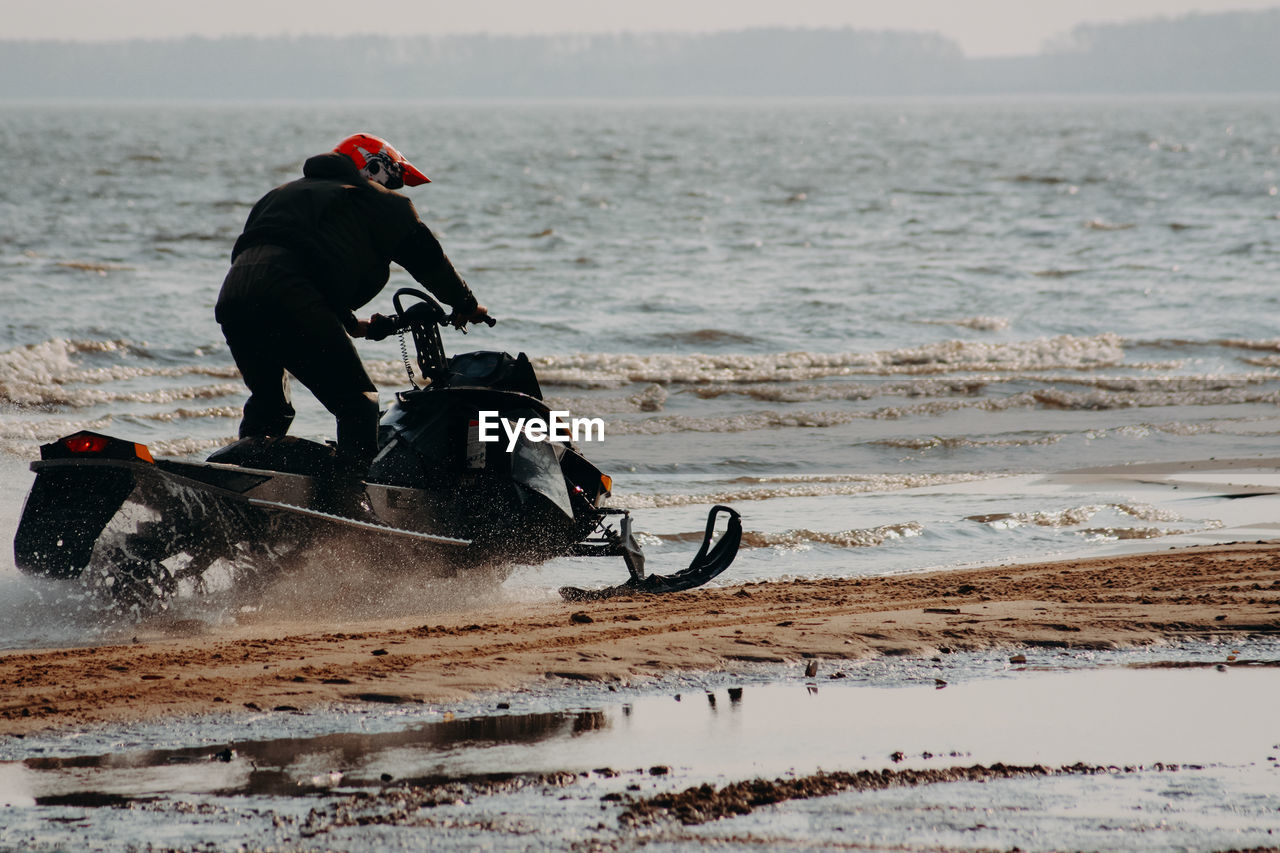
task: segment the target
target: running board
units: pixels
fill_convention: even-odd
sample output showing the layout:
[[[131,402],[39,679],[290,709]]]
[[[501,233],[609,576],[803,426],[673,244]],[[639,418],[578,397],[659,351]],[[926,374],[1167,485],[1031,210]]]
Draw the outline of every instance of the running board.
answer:
[[[636,593],[659,594],[689,590],[705,584],[723,572],[735,559],[742,537],[740,514],[732,508],[717,504],[709,511],[704,537],[699,550],[688,568],[670,575],[644,575],[644,554],[632,534],[630,515],[625,515],[622,520],[621,551],[631,576],[627,582],[617,586],[596,590],[589,590],[573,587],[562,587],[559,591],[564,600],[572,602],[602,600],[616,596]],[[722,512],[728,515],[726,529],[713,546],[717,517]]]
[[[384,535],[388,534],[431,544],[458,547],[467,547],[473,544],[472,540],[437,535],[391,527],[377,523],[360,521],[342,516],[285,503],[250,498],[246,500],[253,507],[288,512],[339,524],[346,527]]]

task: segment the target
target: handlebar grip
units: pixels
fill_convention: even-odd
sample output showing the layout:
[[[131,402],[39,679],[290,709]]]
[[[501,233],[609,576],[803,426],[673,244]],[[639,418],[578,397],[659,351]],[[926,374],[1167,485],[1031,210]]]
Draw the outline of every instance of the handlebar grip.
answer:
[[[467,323],[475,324],[481,322],[485,323],[488,327],[495,327],[497,319],[487,314],[481,319],[476,321],[460,319],[455,311],[439,321],[442,326],[452,326],[460,330],[465,334]]]
[[[396,317],[390,317],[380,314],[375,314],[370,318],[368,330],[367,329],[366,338],[373,341],[380,341],[393,334],[398,330]]]

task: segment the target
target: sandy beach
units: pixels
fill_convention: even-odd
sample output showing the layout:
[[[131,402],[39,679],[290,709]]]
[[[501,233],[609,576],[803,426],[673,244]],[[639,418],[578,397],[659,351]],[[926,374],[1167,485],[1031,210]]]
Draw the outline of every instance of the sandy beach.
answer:
[[[932,656],[977,649],[1022,650],[1040,648],[1118,648],[1191,638],[1240,638],[1280,633],[1280,542],[1269,541],[1176,549],[1147,554],[870,578],[754,583],[656,598],[633,597],[588,604],[538,603],[340,626],[340,632],[275,621],[220,629],[217,637],[176,625],[160,631],[151,625],[128,645],[0,652],[0,734],[65,731],[96,723],[124,723],[234,709],[291,711],[343,703],[409,703],[449,701],[556,679],[627,684],[672,671],[730,670],[748,663],[790,664],[821,679],[834,673],[823,662],[889,656]]]

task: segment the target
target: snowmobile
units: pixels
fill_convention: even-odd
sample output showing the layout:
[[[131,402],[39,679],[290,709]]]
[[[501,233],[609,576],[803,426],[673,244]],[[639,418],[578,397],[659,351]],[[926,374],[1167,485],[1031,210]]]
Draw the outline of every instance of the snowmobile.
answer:
[[[566,600],[586,600],[633,592],[664,593],[699,587],[725,570],[736,556],[742,533],[739,513],[721,504],[710,508],[702,544],[688,568],[669,575],[646,574],[644,554],[633,533],[630,512],[606,505],[613,483],[570,441],[548,441],[530,430],[494,437],[481,428],[500,422],[554,421],[527,355],[483,350],[446,357],[440,335],[442,325],[466,329],[425,292],[407,287],[394,293],[395,315],[377,318],[372,339],[398,334],[410,388],[399,392],[379,423],[379,451],[367,472],[353,472],[332,446],[292,436],[241,439],[216,451],[203,462],[153,457],[144,444],[83,430],[42,446],[14,542],[16,566],[25,573],[56,579],[84,578],[121,606],[134,608],[175,595],[185,580],[198,590],[212,565],[229,566],[240,581],[260,578],[342,538],[373,563],[438,576],[504,574],[515,565],[565,556],[621,557],[630,576],[623,584],[602,589],[562,588]],[[419,375],[416,380],[404,336],[412,338]]]

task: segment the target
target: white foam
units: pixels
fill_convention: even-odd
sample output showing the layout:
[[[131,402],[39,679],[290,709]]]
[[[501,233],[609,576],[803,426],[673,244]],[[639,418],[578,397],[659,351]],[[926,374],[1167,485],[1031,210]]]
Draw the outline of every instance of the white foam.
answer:
[[[1091,504],[1066,508],[1054,511],[998,513],[967,517],[969,521],[979,522],[998,529],[1010,529],[1025,525],[1054,528],[1074,527],[1088,522],[1101,511],[1110,510],[1141,520],[1155,523],[1181,521],[1182,517],[1171,511],[1140,503]],[[1154,535],[1167,535],[1158,529]],[[1182,531],[1169,531],[1173,533]]]
[[[924,527],[915,521],[863,529],[855,529],[831,532],[802,529],[795,529],[777,533],[767,533],[752,531],[744,531],[742,542],[743,547],[775,547],[789,549],[802,549],[815,544],[842,547],[872,547],[882,545],[887,541],[924,535]]]
[[[155,412],[132,415],[136,418],[162,422],[170,422],[193,419],[216,418],[241,418],[242,410],[241,406],[218,406],[195,409],[179,408],[171,411]]]
[[[180,389],[154,389],[146,391],[102,390],[84,387],[152,378],[179,378],[185,376],[206,376],[216,378],[233,378],[238,376],[236,369],[225,365],[195,363],[178,366],[120,364],[94,368],[84,368],[74,357],[86,353],[113,353],[122,355],[137,352],[136,347],[125,341],[89,341],[54,339],[0,352],[0,403],[9,403],[22,407],[83,407],[118,401],[155,402],[224,396],[243,390],[237,382]]]
[[[720,416],[665,415],[637,420],[609,421],[607,435],[654,435],[684,432],[717,433],[731,433],[770,429],[799,428],[830,428],[868,419],[886,420],[907,418],[915,415],[934,416],[953,411],[969,409],[992,411],[1035,407],[1040,403],[1030,391],[1008,397],[971,400],[936,400],[913,405],[884,407],[870,411],[762,411]]]
[[[944,341],[908,348],[862,353],[793,352],[770,354],[625,354],[585,353],[537,358],[533,362],[543,383],[584,387],[610,387],[628,383],[680,383],[687,384],[793,382],[826,377],[865,375],[913,375],[967,371],[1014,372],[1053,369],[1095,369],[1123,364],[1124,352],[1119,335],[1109,333],[1087,337],[1064,335],[1019,342]]]
[[[1270,356],[1248,357],[1241,358],[1241,361],[1252,366],[1265,367],[1280,367],[1280,355],[1274,355]]]
[[[864,494],[970,482],[992,478],[991,474],[977,473],[957,473],[953,474],[891,474],[843,477],[779,478],[760,478],[760,487],[730,489],[694,494],[615,494],[610,500],[610,505],[630,509],[668,507],[790,498]]]
[[[1164,390],[1159,388],[1131,393],[1118,393],[1107,390],[1072,392],[1057,388],[1046,388],[1033,392],[1036,401],[1045,407],[1075,410],[1096,410],[1122,408],[1235,405],[1246,404],[1275,404],[1280,401],[1280,391],[1251,388],[1216,388],[1193,390]]]

